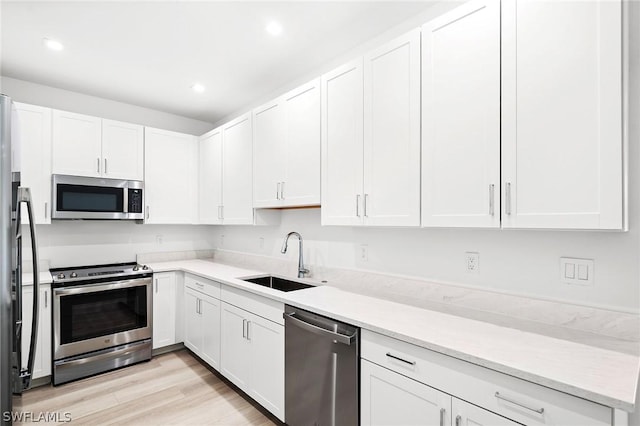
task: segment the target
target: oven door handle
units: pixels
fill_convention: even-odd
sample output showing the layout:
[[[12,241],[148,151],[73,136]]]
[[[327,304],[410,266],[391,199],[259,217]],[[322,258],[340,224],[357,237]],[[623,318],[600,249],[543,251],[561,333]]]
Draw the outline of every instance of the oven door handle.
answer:
[[[140,286],[151,286],[152,280],[149,276],[149,278],[120,281],[107,284],[80,285],[69,287],[55,288],[54,291],[55,295],[69,295],[95,292],[118,289],[128,288]]]

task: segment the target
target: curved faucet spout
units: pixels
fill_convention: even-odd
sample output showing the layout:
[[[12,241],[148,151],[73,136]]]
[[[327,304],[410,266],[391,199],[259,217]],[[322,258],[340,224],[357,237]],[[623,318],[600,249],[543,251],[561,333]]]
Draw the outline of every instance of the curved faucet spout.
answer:
[[[287,234],[284,241],[282,246],[281,253],[284,254],[287,252],[288,245],[288,241],[291,236],[296,236],[299,241],[299,252],[298,273],[298,278],[303,278],[305,274],[309,273],[309,270],[304,267],[303,256],[303,241],[302,237],[298,232],[292,231]]]

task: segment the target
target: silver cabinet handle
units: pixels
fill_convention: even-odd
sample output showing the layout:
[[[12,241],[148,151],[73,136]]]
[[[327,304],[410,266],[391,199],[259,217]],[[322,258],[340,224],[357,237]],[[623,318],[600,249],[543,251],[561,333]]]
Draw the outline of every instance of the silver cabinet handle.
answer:
[[[461,426],[462,417],[459,415],[457,415],[455,419],[455,426]]]
[[[356,216],[359,217],[360,217],[359,207],[360,203],[360,194],[357,194],[356,197]]]
[[[284,194],[284,192],[285,182],[281,182],[280,187],[280,199],[283,200],[285,199]]]
[[[278,182],[277,185],[276,197],[278,201],[280,198],[280,182]]]
[[[158,279],[155,279],[155,292],[157,295],[158,291]]]
[[[364,217],[368,217],[367,206],[367,201],[369,196],[370,195],[365,193],[364,196]]]
[[[148,204],[146,207],[146,219],[149,219],[150,216],[149,211],[150,210]]]
[[[507,397],[502,396],[499,392],[495,392],[495,396],[496,398],[510,403],[525,409],[529,410],[538,414],[543,414],[544,412],[544,408],[540,408],[538,409],[532,408],[524,404]]]
[[[247,321],[247,327],[246,336],[247,340],[251,341],[250,332],[250,327],[251,321]]]
[[[48,202],[45,202],[44,205],[44,218],[47,219],[48,211]]]
[[[387,357],[395,359],[410,365],[416,365],[416,362],[414,361],[409,361],[397,356],[392,354],[389,352],[387,352],[386,355]]]
[[[195,282],[195,285],[202,289],[203,287],[204,289],[204,284],[197,282]]]
[[[505,214],[507,215],[511,215],[512,211],[511,210],[511,184],[512,183],[508,182],[505,185]]]
[[[445,426],[445,412],[446,412],[445,408],[441,408],[440,411],[440,426]]]
[[[489,212],[490,216],[494,216],[495,214],[495,202],[494,198],[495,192],[495,185],[490,183],[489,188]]]
[[[47,308],[48,306],[48,292],[49,291],[45,290],[44,295],[44,307]]]
[[[106,176],[107,172],[107,158],[104,158],[104,173]]]
[[[246,327],[247,321],[246,319],[243,319],[243,338],[247,339],[246,338],[246,334],[247,335],[246,331]]]
[[[221,220],[224,220],[224,205],[222,205],[220,206],[221,212]]]
[[[100,173],[100,159],[98,156],[97,161],[97,173]]]

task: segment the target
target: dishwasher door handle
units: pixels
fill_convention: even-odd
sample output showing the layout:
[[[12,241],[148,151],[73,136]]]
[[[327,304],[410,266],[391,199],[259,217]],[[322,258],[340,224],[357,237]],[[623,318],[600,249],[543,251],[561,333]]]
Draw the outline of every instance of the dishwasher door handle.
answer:
[[[344,344],[349,346],[355,342],[357,334],[357,332],[352,335],[345,335],[328,330],[309,323],[300,319],[295,317],[295,313],[283,313],[283,318],[287,321],[292,321],[289,323],[310,332],[321,335],[331,338],[337,342]]]

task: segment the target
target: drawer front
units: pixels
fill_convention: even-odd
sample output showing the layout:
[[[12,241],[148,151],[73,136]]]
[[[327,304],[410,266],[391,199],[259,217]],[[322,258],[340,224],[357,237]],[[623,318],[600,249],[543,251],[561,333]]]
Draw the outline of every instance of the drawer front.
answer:
[[[284,314],[284,304],[277,301],[229,286],[223,285],[221,292],[221,300],[235,306],[279,324],[284,325],[283,312]]]
[[[184,283],[185,287],[198,291],[215,298],[220,299],[221,290],[221,286],[219,283],[193,275],[189,274],[185,274],[185,279]]]
[[[398,340],[366,330],[362,330],[361,345],[361,357],[382,366],[459,398],[526,425],[583,426],[598,426],[611,425],[612,409],[608,407],[560,392],[526,381]]]

